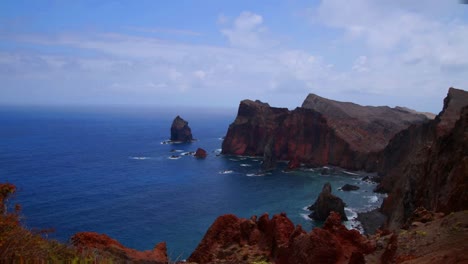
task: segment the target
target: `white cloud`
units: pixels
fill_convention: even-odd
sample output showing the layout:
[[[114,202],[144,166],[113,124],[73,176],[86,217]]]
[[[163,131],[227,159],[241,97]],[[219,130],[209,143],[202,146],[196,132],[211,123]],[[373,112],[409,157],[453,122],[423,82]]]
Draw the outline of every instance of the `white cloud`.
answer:
[[[443,1],[427,1],[424,5],[410,1],[383,1],[357,0],[350,3],[337,0],[322,1],[313,14],[312,19],[315,25],[320,24],[336,30],[340,30],[344,33],[335,40],[335,44],[344,49],[355,50],[365,54],[356,58],[351,68],[355,73],[343,71],[340,86],[369,93],[377,93],[383,95],[401,94],[401,96],[414,97],[424,95],[442,98],[446,92],[447,88],[452,85],[467,88],[468,80],[460,74],[462,69],[468,70],[468,24],[456,18],[457,6]]]
[[[78,51],[74,53],[53,54],[37,50],[33,52],[0,52],[0,78],[2,82],[0,101],[16,100],[19,94],[31,94],[32,89],[38,94],[29,100],[46,100],[53,95],[58,100],[78,101],[83,100],[101,100],[155,103],[165,104],[176,103],[182,95],[197,103],[207,104],[206,100],[210,97],[210,103],[226,106],[236,106],[240,100],[247,98],[265,100],[273,105],[293,107],[300,105],[307,93],[312,92],[340,100],[355,101],[366,104],[391,104],[398,100],[402,104],[421,110],[440,111],[440,102],[449,86],[468,87],[466,76],[468,69],[468,25],[460,20],[428,16],[436,9],[427,7],[422,10],[404,9],[390,1],[357,0],[350,3],[330,0],[321,2],[312,12],[314,22],[309,29],[313,35],[319,26],[335,33],[333,39],[325,37],[319,39],[335,53],[331,57],[329,51],[316,48],[312,51],[305,48],[300,49],[277,44],[275,36],[270,34],[262,15],[243,11],[235,20],[223,15],[218,16],[219,34],[229,41],[229,46],[218,46],[186,43],[153,37],[145,37],[113,33],[92,33],[71,32],[55,35],[16,35],[0,36],[5,41]],[[423,104],[431,100],[432,105],[425,108]],[[22,93],[14,93],[13,89],[20,89]],[[420,101],[421,95],[429,99]],[[367,96],[374,101],[365,101]],[[451,14],[450,9],[443,14]]]
[[[263,20],[262,16],[251,12],[243,11],[234,21],[232,28],[226,28],[221,30],[222,34],[226,36],[232,46],[246,48],[256,48],[260,47],[265,44],[263,40],[263,34],[266,30],[266,28],[262,26]],[[227,21],[224,19],[224,25]]]

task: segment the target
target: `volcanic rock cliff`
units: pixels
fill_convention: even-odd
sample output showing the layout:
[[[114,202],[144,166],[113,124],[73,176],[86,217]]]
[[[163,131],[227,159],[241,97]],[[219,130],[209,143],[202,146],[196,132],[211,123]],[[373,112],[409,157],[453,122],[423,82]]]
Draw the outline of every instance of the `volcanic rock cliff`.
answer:
[[[292,111],[285,108],[275,108],[259,101],[243,100],[240,104],[237,117],[230,126],[222,146],[222,154],[263,156],[266,152],[269,160],[274,160],[269,155],[274,154],[276,160],[292,160],[314,166],[334,165],[349,169],[363,169],[370,170],[375,169],[376,156],[374,152],[381,151],[392,137],[398,132],[412,124],[424,122],[428,120],[424,115],[389,107],[371,107],[334,101],[311,94],[303,103],[303,107],[299,107]]]
[[[458,89],[450,88],[447,96],[444,101],[444,108],[435,119],[425,124],[413,125],[397,134],[382,153],[379,171],[384,177],[378,188],[379,191],[389,192],[389,196],[382,205],[382,211],[389,216],[389,228],[397,228],[406,222],[417,207],[423,207],[429,210],[448,213],[468,209],[468,92]]]

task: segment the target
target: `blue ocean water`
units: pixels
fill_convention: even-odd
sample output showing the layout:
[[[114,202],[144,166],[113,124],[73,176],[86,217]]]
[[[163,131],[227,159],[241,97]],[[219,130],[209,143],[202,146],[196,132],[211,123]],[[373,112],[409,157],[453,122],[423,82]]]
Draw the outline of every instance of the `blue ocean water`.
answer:
[[[19,188],[12,202],[22,204],[23,222],[28,228],[54,228],[55,232],[49,236],[65,242],[75,233],[82,231],[93,231],[107,234],[129,247],[141,250],[152,249],[157,242],[166,241],[171,258],[186,258],[195,248],[213,221],[220,215],[230,213],[243,217],[249,217],[267,212],[271,215],[285,211],[291,220],[309,230],[318,224],[308,219],[304,207],[313,203],[325,182],[331,182],[334,193],[345,200],[348,216],[377,207],[382,202],[382,197],[372,192],[374,185],[361,181],[362,175],[354,175],[344,172],[331,176],[319,175],[318,170],[298,171],[286,173],[282,171],[283,163],[271,174],[257,176],[260,164],[260,158],[235,157],[218,155],[223,137],[236,114],[236,109],[226,110],[187,109],[79,108],[2,107],[0,113],[0,182],[11,182]],[[171,122],[177,114],[188,120],[196,141],[189,144],[160,144],[169,138]],[[198,146],[208,151],[208,157],[202,160],[181,154],[190,151],[195,151]],[[359,191],[345,192],[336,190],[346,183],[354,184],[361,187]],[[171,155],[179,155],[180,159],[171,159]]]

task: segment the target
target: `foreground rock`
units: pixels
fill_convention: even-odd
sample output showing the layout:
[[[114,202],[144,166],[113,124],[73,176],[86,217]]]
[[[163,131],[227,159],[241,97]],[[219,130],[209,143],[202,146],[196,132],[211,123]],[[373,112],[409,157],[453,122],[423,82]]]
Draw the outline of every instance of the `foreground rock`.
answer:
[[[195,153],[194,156],[194,157],[199,158],[205,158],[207,157],[207,153],[206,150],[202,149],[203,148],[198,148]]]
[[[248,263],[265,261],[283,264],[292,263],[347,263],[354,256],[362,257],[374,250],[374,245],[357,231],[346,229],[341,223],[341,216],[332,212],[322,228],[316,228],[307,234],[300,226],[295,227],[285,214],[276,215],[271,219],[264,215],[257,219],[254,215],[251,219],[244,219],[231,215],[225,215],[218,218],[209,229],[196,249],[188,259],[188,262],[203,263]]]
[[[383,176],[378,188],[379,191],[390,192],[382,205],[382,212],[389,217],[388,228],[395,229],[401,227],[410,217],[415,209],[419,207],[424,207],[432,211],[438,211],[446,213],[468,209],[468,148],[468,92],[451,88],[444,102],[444,109],[435,119],[427,123],[412,126],[396,135],[391,141],[382,154],[380,172]]]
[[[188,126],[188,122],[183,119],[179,116],[177,116],[174,120],[171,126],[171,138],[170,140],[174,142],[191,142],[193,139],[190,127]]]
[[[275,108],[259,101],[243,100],[240,104],[237,117],[230,126],[222,146],[222,154],[254,156],[266,156],[265,160],[295,160],[295,163],[302,163],[315,167],[329,165],[333,165],[348,169],[359,170],[364,169],[369,170],[374,169],[376,156],[374,152],[381,151],[395,134],[412,124],[424,122],[428,120],[424,115],[387,107],[366,107],[348,103],[344,103],[330,100],[310,94],[301,106],[290,112],[287,108]]]
[[[80,252],[93,251],[98,252],[106,259],[117,259],[115,260],[136,263],[154,263],[159,264],[168,263],[166,243],[164,242],[157,244],[153,250],[143,251],[139,251],[125,247],[116,240],[104,234],[100,234],[93,232],[82,232],[74,235],[71,239],[72,243]]]
[[[330,183],[326,183],[323,187],[322,191],[319,195],[315,203],[308,208],[310,210],[314,212],[308,216],[315,220],[320,221],[324,221],[328,217],[331,212],[335,212],[341,214],[341,220],[346,221],[348,220],[344,211],[345,204],[342,199],[332,194],[331,195],[332,189]]]
[[[270,220],[267,213],[258,218],[255,216],[250,219],[245,219],[239,218],[234,215],[229,214],[218,217],[208,230],[204,237],[195,250],[188,259],[188,262],[205,263],[216,263],[221,260],[228,261],[235,263],[249,263],[257,261],[276,259],[281,252],[288,244],[290,236],[294,230],[294,224],[287,218],[285,214],[276,215]]]

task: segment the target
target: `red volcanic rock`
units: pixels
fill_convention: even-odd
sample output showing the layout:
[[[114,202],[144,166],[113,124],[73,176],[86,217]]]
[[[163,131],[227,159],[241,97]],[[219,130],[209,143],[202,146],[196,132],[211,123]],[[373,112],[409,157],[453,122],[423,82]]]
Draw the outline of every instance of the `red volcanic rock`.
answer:
[[[125,247],[122,244],[106,235],[93,232],[81,232],[74,235],[71,239],[72,243],[79,251],[83,252],[89,250],[98,250],[103,256],[121,261],[136,263],[168,263],[166,243],[164,242],[157,244],[153,250],[139,251]]]
[[[218,217],[209,229],[202,240],[187,261],[199,263],[217,263],[221,260],[236,263],[250,263],[259,259],[268,260],[272,260],[283,250],[287,247],[291,233],[294,231],[294,224],[283,214],[276,215],[270,220],[268,214],[264,214],[257,220],[256,216],[249,219],[245,219],[239,218],[233,215],[225,215]]]
[[[178,142],[191,142],[193,139],[190,127],[188,126],[188,122],[183,119],[179,116],[177,116],[174,120],[171,127],[171,141]]]
[[[195,153],[194,156],[198,158],[205,158],[207,157],[207,153],[204,149],[200,148],[198,148]]]
[[[444,102],[444,110],[433,120],[424,124],[412,126],[396,135],[382,153],[380,172],[383,176],[378,189],[389,193],[381,208],[382,212],[388,216],[388,227],[392,229],[398,228],[410,218],[416,208],[423,207],[431,211],[442,212],[446,213],[468,209],[468,172],[468,92],[451,88]]]
[[[411,124],[427,120],[426,116],[387,107],[365,107],[349,103],[343,103],[325,99],[314,95],[309,95],[302,107],[291,111],[285,108],[275,108],[259,101],[244,100],[240,104],[237,117],[230,126],[222,146],[223,154],[264,156],[266,150],[273,154],[276,160],[296,160],[300,163],[304,163],[314,166],[334,165],[350,169],[374,169],[375,156],[374,152],[382,150],[393,135]],[[274,137],[274,146],[266,148],[268,144]]]
[[[283,214],[275,215],[271,220],[266,213],[259,218],[242,219],[232,215],[225,215],[218,218],[210,228],[203,239],[187,261],[198,263],[251,263],[257,261],[267,261],[281,264],[298,263],[347,263],[351,260],[355,263],[360,263],[364,255],[372,252],[376,249],[371,242],[357,231],[346,229],[341,223],[341,216],[336,213],[331,213],[323,228],[316,228],[307,234],[300,225],[295,228],[290,220]]]
[[[352,259],[355,261],[364,255],[373,252],[375,248],[370,241],[363,236],[356,230],[349,230],[341,224],[341,218],[339,214],[332,212],[327,219],[323,228],[314,228],[310,233],[302,233],[290,241],[288,249],[288,256],[287,261],[282,263],[347,263]]]

